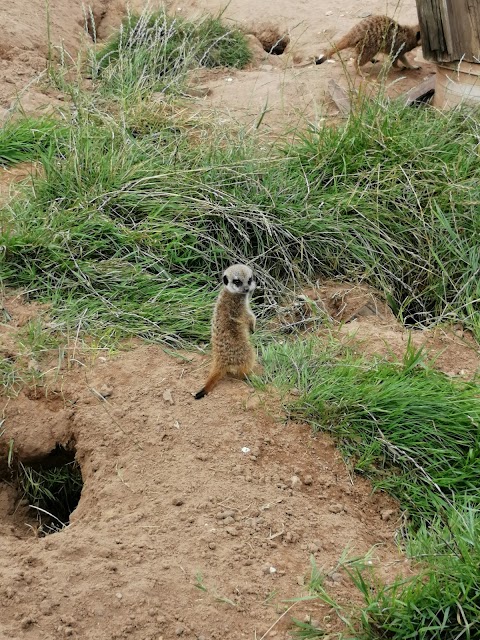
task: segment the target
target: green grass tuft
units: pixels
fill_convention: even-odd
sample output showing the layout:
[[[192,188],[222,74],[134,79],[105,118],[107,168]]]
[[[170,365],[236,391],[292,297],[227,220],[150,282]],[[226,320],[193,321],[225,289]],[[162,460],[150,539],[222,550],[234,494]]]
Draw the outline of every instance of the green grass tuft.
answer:
[[[22,118],[7,120],[0,129],[0,166],[10,166],[22,162],[37,160],[41,154],[48,148],[51,142],[55,129],[58,137],[61,125],[52,118],[44,118],[22,117]]]
[[[297,224],[311,244],[316,243],[320,270],[328,276],[361,279],[382,290],[395,313],[406,322],[427,324],[438,318],[466,321],[480,337],[480,315],[476,311],[480,297],[480,217],[478,213],[480,202],[480,130],[477,110],[470,111],[459,109],[444,113],[429,109],[408,109],[397,103],[366,103],[352,114],[345,126],[335,127],[325,126],[318,131],[305,136],[303,143],[285,152],[292,158],[288,167],[290,181],[299,180],[302,175],[304,212]]]
[[[299,390],[302,396],[291,408],[295,416],[308,420],[315,429],[329,430],[338,440],[344,453],[356,471],[368,475],[378,489],[383,489],[396,496],[418,523],[428,518],[434,519],[440,508],[445,508],[454,502],[480,505],[478,490],[480,473],[480,390],[477,384],[452,379],[433,369],[425,363],[421,352],[408,345],[403,362],[371,361],[344,353],[339,360],[337,351],[317,351],[314,342],[310,340],[269,347],[263,352],[267,379]]]
[[[194,22],[177,17],[171,17],[162,11],[153,13],[145,11],[140,15],[127,15],[119,32],[103,47],[97,53],[92,63],[94,77],[100,78],[103,88],[110,92],[123,94],[129,89],[137,94],[147,91],[179,91],[189,70],[200,67],[224,67],[243,68],[251,61],[251,53],[245,35],[237,28],[227,29],[218,18],[207,16]]]
[[[410,552],[421,561],[418,575],[409,580],[396,579],[391,585],[381,584],[372,573],[358,568],[345,566],[345,570],[363,597],[364,602],[360,614],[348,623],[356,638],[363,640],[376,640],[389,637],[393,640],[438,640],[477,639],[479,629],[480,609],[480,514],[477,508],[450,509],[447,518],[435,518],[428,526],[424,524],[412,542]],[[344,613],[339,608],[338,613],[345,619]],[[324,597],[329,600],[328,594],[319,594]]]
[[[62,465],[37,469],[20,463],[18,470],[18,480],[23,496],[36,511],[37,517],[45,533],[54,532],[68,524],[69,516],[78,503],[83,485],[80,466],[74,461]]]

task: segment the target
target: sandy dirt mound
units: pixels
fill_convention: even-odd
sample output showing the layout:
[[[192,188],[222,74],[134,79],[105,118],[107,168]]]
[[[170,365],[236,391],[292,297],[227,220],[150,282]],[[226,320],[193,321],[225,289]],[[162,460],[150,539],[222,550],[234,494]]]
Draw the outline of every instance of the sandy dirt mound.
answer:
[[[261,409],[262,400],[240,381],[226,380],[203,402],[195,401],[189,393],[200,387],[205,374],[205,358],[174,359],[165,355],[160,347],[142,347],[110,360],[102,359],[92,368],[69,372],[61,386],[45,394],[23,393],[8,403],[2,441],[3,460],[7,441],[14,439],[16,456],[28,462],[48,453],[59,443],[75,447],[84,482],[82,497],[67,529],[40,539],[35,537],[11,488],[5,482],[0,485],[2,551],[0,555],[2,619],[0,637],[54,639],[59,637],[165,639],[181,636],[187,638],[261,638],[286,608],[283,599],[303,595],[311,554],[329,575],[328,584],[335,594],[348,601],[352,596],[345,577],[335,567],[347,545],[354,554],[363,554],[376,544],[373,562],[386,579],[407,568],[395,549],[394,535],[399,515],[392,501],[381,493],[373,495],[367,482],[350,476],[328,436],[313,436],[307,427],[271,418]],[[291,613],[303,619],[308,613],[328,628],[335,628],[334,617],[328,609],[309,602],[296,605]],[[290,613],[269,632],[268,638],[286,638]]]

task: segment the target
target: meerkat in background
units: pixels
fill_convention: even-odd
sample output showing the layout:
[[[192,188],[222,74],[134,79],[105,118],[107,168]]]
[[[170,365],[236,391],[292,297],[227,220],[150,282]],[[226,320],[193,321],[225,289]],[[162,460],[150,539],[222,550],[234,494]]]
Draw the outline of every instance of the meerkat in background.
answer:
[[[356,53],[355,64],[357,73],[363,75],[360,68],[369,61],[375,62],[374,58],[376,54],[383,53],[390,56],[393,66],[398,66],[399,59],[407,69],[419,69],[420,67],[411,65],[405,56],[405,54],[421,44],[421,34],[418,26],[402,26],[388,16],[375,15],[366,18],[353,27],[349,32],[334,44],[330,50],[316,60],[316,64],[322,64],[334,54],[348,48],[354,48]]]
[[[247,265],[237,264],[226,269],[223,275],[223,287],[216,302],[212,319],[212,362],[209,376],[203,388],[195,394],[195,399],[200,399],[210,392],[215,385],[219,381],[229,373],[238,376],[245,376],[252,372],[255,362],[255,353],[249,339],[249,334],[255,330],[256,319],[250,307],[250,299],[255,287],[255,283],[252,270]]]

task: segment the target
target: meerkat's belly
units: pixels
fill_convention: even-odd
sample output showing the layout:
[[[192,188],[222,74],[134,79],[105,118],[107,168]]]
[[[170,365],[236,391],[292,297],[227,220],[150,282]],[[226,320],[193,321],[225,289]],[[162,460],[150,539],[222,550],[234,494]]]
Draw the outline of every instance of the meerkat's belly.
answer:
[[[214,354],[225,366],[234,366],[244,364],[250,361],[254,352],[252,346],[249,341],[247,332],[246,330],[237,334],[220,333],[215,335],[212,346]]]

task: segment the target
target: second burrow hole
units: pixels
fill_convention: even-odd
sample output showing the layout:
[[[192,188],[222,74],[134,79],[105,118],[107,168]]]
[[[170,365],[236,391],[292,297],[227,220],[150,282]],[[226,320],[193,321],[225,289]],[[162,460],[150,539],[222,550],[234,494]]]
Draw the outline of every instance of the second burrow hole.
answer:
[[[76,460],[76,450],[73,442],[65,446],[58,444],[48,455],[26,460],[16,459],[13,455],[9,457],[7,466],[0,476],[0,485],[14,495],[14,512],[11,519],[20,534],[25,534],[27,528],[32,529],[36,536],[43,536],[63,530],[69,523],[70,516],[79,503],[83,486],[83,481],[80,466]]]

